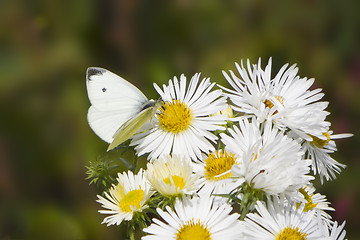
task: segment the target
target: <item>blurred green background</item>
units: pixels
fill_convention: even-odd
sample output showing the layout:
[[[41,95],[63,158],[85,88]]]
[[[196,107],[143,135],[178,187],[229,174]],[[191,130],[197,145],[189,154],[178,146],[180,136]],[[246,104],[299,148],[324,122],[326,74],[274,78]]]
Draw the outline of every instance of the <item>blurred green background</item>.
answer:
[[[100,224],[103,218],[97,211],[101,206],[95,202],[99,190],[86,179],[86,165],[104,152],[107,147],[89,128],[86,118],[87,110],[90,105],[87,96],[85,82],[85,71],[88,66],[99,66],[109,69],[135,84],[150,98],[158,98],[151,82],[161,84],[182,73],[190,77],[198,71],[220,84],[226,85],[220,70],[235,69],[234,62],[249,58],[254,63],[260,56],[265,63],[271,55],[275,72],[285,63],[298,64],[300,76],[315,77],[315,87],[322,87],[326,98],[329,102],[330,120],[335,133],[351,132],[355,134],[354,138],[337,141],[339,150],[333,157],[348,166],[335,181],[326,183],[318,188],[321,193],[326,194],[336,211],[332,216],[340,222],[346,220],[347,239],[360,239],[359,222],[360,167],[357,150],[360,145],[359,118],[360,108],[360,0],[343,0],[263,1],[255,0],[231,1],[200,0],[154,1],[125,0],[121,1],[52,0],[1,0],[0,5],[0,101],[1,108],[0,157],[0,239],[121,239],[123,234],[114,227],[108,227]]]

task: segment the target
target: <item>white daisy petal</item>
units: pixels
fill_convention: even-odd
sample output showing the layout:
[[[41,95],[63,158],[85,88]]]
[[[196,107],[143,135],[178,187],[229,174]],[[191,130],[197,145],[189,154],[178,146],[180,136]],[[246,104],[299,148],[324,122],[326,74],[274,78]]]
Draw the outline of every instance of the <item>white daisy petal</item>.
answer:
[[[322,226],[322,230],[324,235],[325,238],[326,236],[326,240],[343,240],[345,239],[346,231],[344,230],[345,222],[345,221],[340,225],[339,226],[337,222],[334,222],[332,226],[329,227],[325,222]]]
[[[310,139],[301,139],[298,134],[299,133],[293,131],[288,134],[301,143],[302,143],[302,147],[306,153],[307,157],[312,160],[312,169],[314,173],[319,175],[322,184],[324,178],[327,180],[335,179],[337,174],[341,173],[341,168],[345,168],[347,166],[338,162],[329,155],[337,150],[336,145],[334,139],[346,138],[354,135],[350,134],[335,134],[334,136],[332,131],[327,129],[326,131],[321,133],[321,138],[313,134],[310,135]]]

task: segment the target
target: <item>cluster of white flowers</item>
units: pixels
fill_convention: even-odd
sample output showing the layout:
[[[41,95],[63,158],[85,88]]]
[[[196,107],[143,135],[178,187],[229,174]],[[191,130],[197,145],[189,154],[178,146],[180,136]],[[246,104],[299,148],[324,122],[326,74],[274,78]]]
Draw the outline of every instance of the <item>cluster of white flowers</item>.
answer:
[[[118,225],[125,222],[145,220],[146,226],[140,224],[144,240],[159,239],[197,239],[201,240],[226,239],[329,239],[338,240],[345,239],[344,224],[340,225],[332,220],[328,212],[334,210],[324,195],[317,193],[312,181],[317,178],[322,183],[335,178],[345,166],[333,159],[330,154],[337,150],[334,139],[350,137],[351,134],[333,134],[326,117],[329,113],[325,110],[328,103],[320,100],[324,94],[318,89],[310,90],[315,79],[299,78],[297,66],[284,65],[273,78],[271,71],[272,65],[271,58],[263,71],[260,60],[255,64],[236,64],[237,72],[222,72],[231,87],[227,88],[217,85],[219,89],[213,89],[216,85],[207,78],[200,80],[200,74],[195,74],[188,85],[186,77],[175,78],[161,88],[154,85],[162,101],[153,118],[133,136],[130,145],[134,147],[138,156],[145,155],[149,159],[146,168],[136,172],[118,173],[117,183],[97,198],[104,209],[98,212],[109,215],[102,221],[109,225]]]

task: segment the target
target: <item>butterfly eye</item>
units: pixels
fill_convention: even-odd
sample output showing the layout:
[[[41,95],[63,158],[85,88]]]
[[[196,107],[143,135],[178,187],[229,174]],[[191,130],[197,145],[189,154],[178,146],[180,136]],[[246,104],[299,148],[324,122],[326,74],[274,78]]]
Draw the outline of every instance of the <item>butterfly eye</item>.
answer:
[[[102,88],[102,92],[106,92],[108,90],[106,88]]]

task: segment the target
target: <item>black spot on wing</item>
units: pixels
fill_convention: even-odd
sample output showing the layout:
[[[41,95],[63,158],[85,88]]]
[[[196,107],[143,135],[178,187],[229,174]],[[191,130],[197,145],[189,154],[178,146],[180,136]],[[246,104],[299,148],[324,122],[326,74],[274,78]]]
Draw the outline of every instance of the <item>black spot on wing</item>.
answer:
[[[108,90],[105,88],[106,87],[102,88],[102,92],[106,92]]]
[[[102,68],[94,67],[89,67],[87,70],[86,75],[86,79],[89,81],[91,81],[91,77],[95,75],[102,75],[105,71],[106,73],[106,70]]]

